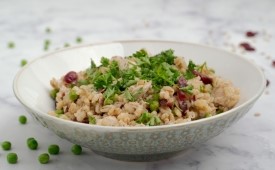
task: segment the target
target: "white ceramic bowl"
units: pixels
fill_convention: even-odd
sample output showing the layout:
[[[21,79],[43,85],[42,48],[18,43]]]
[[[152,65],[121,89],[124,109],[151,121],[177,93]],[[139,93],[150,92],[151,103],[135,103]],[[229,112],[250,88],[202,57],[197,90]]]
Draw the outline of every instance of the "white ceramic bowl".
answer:
[[[33,61],[24,67],[19,71],[14,80],[14,92],[19,101],[22,103],[32,116],[44,126],[55,132],[59,136],[72,142],[89,148],[95,152],[104,156],[116,159],[135,161],[146,161],[166,158],[195,144],[201,143],[219,134],[225,129],[242,117],[253,105],[261,95],[265,87],[266,80],[263,74],[255,65],[238,55],[214,48],[194,44],[177,42],[157,41],[123,41],[116,42],[79,46],[65,49],[48,54]],[[110,127],[86,124],[68,121],[48,115],[47,112],[54,109],[54,101],[49,97],[50,84],[49,82],[52,77],[59,77],[72,70],[79,71],[89,67],[91,57],[95,62],[99,63],[101,56],[110,57],[115,55],[122,56],[127,56],[142,48],[146,48],[150,53],[154,54],[167,49],[174,49],[176,55],[180,56],[184,56],[187,60],[191,59],[196,63],[203,63],[205,60],[209,66],[215,69],[216,73],[224,78],[232,81],[234,85],[240,89],[241,97],[236,107],[224,113],[208,118],[198,120],[182,124],[167,125],[150,127]]]

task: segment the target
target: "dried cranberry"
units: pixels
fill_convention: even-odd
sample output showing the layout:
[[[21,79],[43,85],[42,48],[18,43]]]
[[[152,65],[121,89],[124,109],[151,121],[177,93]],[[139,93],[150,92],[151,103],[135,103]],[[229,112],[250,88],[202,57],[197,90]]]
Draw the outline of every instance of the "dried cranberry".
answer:
[[[239,46],[243,48],[247,51],[255,51],[255,48],[250,45],[249,43],[245,42],[242,43],[241,42]]]
[[[193,72],[194,75],[199,76],[200,76],[201,80],[204,84],[212,84],[212,79],[209,77],[195,70]]]
[[[181,101],[185,101],[187,98],[186,94],[180,90],[177,91],[178,100]]]
[[[179,106],[181,110],[182,116],[185,116],[186,112],[188,108],[187,103],[184,101],[179,101]]]
[[[166,107],[167,106],[167,102],[169,102],[165,99],[160,99],[159,102],[160,106]]]
[[[193,102],[194,101],[196,100],[196,96],[194,94],[192,97]]]
[[[74,83],[76,82],[78,77],[77,78],[77,73],[73,71],[68,72],[66,75],[65,75],[63,80],[67,83],[69,84]]]
[[[179,77],[178,82],[179,87],[183,87],[187,86],[187,81],[184,77],[180,76],[182,77]]]
[[[268,87],[270,83],[270,82],[267,78],[266,83],[266,87]]]
[[[272,61],[272,66],[275,67],[275,60]]]
[[[246,33],[247,38],[248,37],[254,37],[257,33],[258,32],[248,31]]]
[[[205,84],[212,84],[212,79],[210,77],[203,75],[200,76],[202,82]]]

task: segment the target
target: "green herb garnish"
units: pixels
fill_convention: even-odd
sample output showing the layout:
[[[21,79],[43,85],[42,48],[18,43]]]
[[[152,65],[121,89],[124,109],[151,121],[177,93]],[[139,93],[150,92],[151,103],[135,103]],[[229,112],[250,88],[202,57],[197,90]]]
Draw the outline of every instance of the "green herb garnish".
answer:
[[[188,66],[188,67],[184,75],[185,79],[187,79],[188,80],[193,78],[196,77],[193,72],[194,71],[196,66],[193,62],[194,61],[190,60]]]
[[[88,116],[89,124],[96,124],[96,118],[93,116]]]
[[[178,88],[184,92],[189,93],[187,94],[192,94],[192,91],[194,87],[192,86],[194,85],[189,85],[181,88]]]
[[[150,113],[146,112],[142,114],[141,115],[136,121],[136,122],[141,124],[141,123],[146,125],[153,126],[159,125],[161,122],[161,120],[156,116],[154,116]]]

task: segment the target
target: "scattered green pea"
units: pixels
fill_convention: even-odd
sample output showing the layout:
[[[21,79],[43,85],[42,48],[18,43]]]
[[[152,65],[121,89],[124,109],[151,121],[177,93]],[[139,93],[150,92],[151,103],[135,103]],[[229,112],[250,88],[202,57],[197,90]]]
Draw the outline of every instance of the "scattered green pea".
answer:
[[[69,47],[71,45],[69,43],[65,43],[64,46],[65,47]]]
[[[58,145],[52,144],[54,145],[50,145],[48,148],[48,150],[49,154],[54,155],[60,154],[59,153],[60,149]]]
[[[3,150],[7,150],[6,151],[11,149],[11,142],[7,141],[4,141],[4,143],[3,141],[1,145]]]
[[[27,117],[23,115],[19,116],[19,119],[18,119],[21,124],[26,124],[27,121]]]
[[[43,153],[39,155],[38,160],[41,164],[47,164],[49,161],[50,157],[48,153]]]
[[[50,40],[45,40],[44,43],[44,50],[47,51],[49,47],[50,43]]]
[[[76,40],[77,43],[81,43],[82,42],[82,38],[81,37],[77,37]]]
[[[74,155],[80,155],[82,152],[82,147],[80,145],[76,145],[76,144],[72,146],[71,150]]]
[[[58,89],[53,89],[50,91],[50,95],[52,99],[55,99],[57,94],[59,91]]]
[[[27,64],[27,60],[26,59],[22,59],[21,61],[21,65],[20,63],[21,67],[22,67],[26,65]]]
[[[36,150],[38,146],[38,143],[35,138],[28,138],[27,141],[27,147],[28,145],[29,149],[34,150]]]
[[[15,48],[15,43],[13,42],[9,42],[8,44],[8,48],[12,49]]]
[[[8,153],[7,156],[7,162],[11,164],[13,164],[17,163],[18,157],[16,153]]]
[[[51,33],[51,30],[48,26],[45,30],[46,33]]]

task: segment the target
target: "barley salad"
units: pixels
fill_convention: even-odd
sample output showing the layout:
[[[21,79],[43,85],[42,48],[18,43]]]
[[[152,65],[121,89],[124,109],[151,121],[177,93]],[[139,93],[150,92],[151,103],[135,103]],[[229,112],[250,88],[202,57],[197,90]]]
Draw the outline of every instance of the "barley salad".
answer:
[[[239,91],[231,82],[220,77],[215,74],[214,70],[208,67],[206,62],[201,64],[196,64],[191,60],[187,63],[183,57],[174,56],[174,51],[170,49],[151,56],[145,49],[141,49],[130,56],[125,57],[115,56],[110,59],[102,57],[99,67],[91,59],[91,66],[85,70],[80,72],[70,71],[59,79],[53,78],[50,82],[53,89],[49,92],[55,103],[55,110],[49,112],[49,114],[63,119],[90,124],[109,126],[153,126],[182,123],[213,116],[220,114],[234,107],[238,101],[240,96]]]

